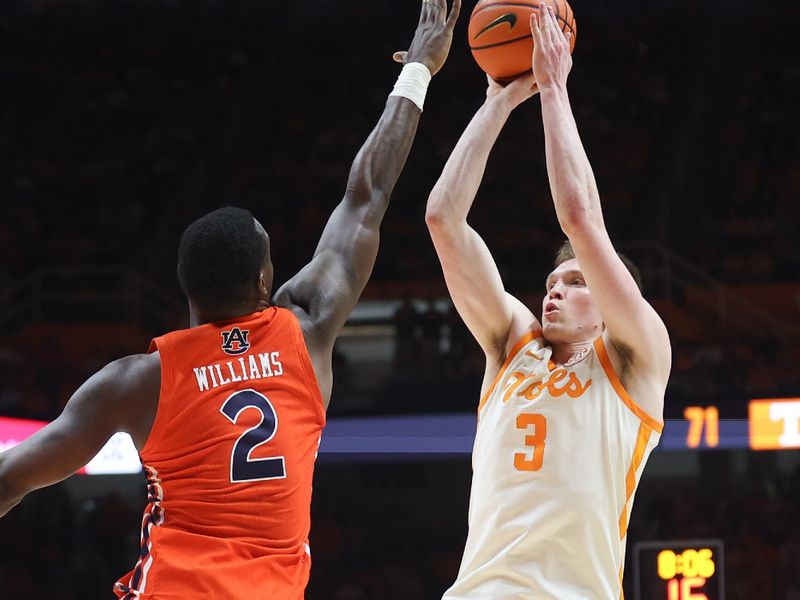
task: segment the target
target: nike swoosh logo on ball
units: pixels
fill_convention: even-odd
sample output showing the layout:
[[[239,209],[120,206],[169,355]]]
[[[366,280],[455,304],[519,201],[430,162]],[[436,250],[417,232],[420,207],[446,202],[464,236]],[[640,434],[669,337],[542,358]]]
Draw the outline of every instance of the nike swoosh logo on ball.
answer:
[[[516,14],[512,13],[508,13],[499,17],[490,23],[481,30],[475,35],[473,39],[476,40],[482,35],[487,32],[499,26],[504,23],[508,23],[510,26],[510,30],[513,29],[516,24],[517,20]]]

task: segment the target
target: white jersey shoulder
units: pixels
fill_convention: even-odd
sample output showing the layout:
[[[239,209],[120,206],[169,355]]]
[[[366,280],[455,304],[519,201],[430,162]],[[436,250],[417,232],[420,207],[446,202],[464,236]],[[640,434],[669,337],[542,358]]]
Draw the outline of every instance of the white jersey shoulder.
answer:
[[[627,526],[633,499],[646,459],[659,440],[662,426],[643,411],[627,393],[612,367],[601,337],[590,350],[562,366],[551,361],[551,351],[542,338],[530,333],[517,343],[479,406],[479,422],[473,450],[473,477],[469,514],[469,533],[457,580],[444,596],[445,600],[511,599],[518,600],[616,600],[620,599]]]

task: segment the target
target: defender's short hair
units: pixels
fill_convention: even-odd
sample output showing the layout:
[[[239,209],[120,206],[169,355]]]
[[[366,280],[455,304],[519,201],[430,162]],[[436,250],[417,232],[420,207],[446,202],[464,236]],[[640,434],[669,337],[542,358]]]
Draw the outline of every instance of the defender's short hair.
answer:
[[[554,267],[557,267],[561,264],[576,257],[570,241],[566,239],[558,251],[554,263]],[[643,287],[641,274],[638,268],[628,257],[618,251],[617,254],[625,266],[631,274],[640,291],[643,292]]]
[[[198,306],[207,307],[223,306],[237,302],[246,296],[259,277],[267,249],[266,239],[257,231],[255,218],[248,210],[225,206],[208,214],[190,224],[183,233],[179,244],[177,273],[180,284],[185,294]]]

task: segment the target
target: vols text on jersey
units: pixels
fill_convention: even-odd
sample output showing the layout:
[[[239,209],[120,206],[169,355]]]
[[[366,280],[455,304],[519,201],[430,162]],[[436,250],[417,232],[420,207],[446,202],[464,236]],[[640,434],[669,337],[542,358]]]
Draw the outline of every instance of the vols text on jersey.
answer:
[[[515,371],[511,373],[504,389],[503,403],[507,402],[516,393],[516,397],[527,400],[535,400],[546,390],[553,398],[565,394],[574,399],[581,397],[592,384],[592,378],[582,382],[576,373],[563,368],[559,368],[549,372],[546,378],[542,373],[528,373],[521,371]],[[562,385],[558,384],[566,379]]]

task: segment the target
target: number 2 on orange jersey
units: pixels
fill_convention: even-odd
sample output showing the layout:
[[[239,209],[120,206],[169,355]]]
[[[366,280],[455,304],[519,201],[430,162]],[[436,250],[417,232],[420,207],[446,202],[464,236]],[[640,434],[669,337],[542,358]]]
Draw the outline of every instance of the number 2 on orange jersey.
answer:
[[[547,429],[547,423],[544,415],[538,414],[523,413],[517,416],[516,423],[517,428],[528,432],[530,427],[534,427],[533,435],[525,435],[525,446],[534,448],[532,458],[528,458],[526,453],[515,453],[514,458],[514,464],[516,469],[520,471],[538,471],[542,467]]]
[[[278,429],[278,416],[272,404],[266,396],[252,389],[247,389],[232,393],[219,410],[235,425],[240,414],[248,408],[253,408],[261,413],[261,421],[240,435],[234,445],[231,456],[230,479],[231,483],[241,483],[286,478],[285,456],[279,456],[268,458],[250,458],[253,450],[273,439]]]

